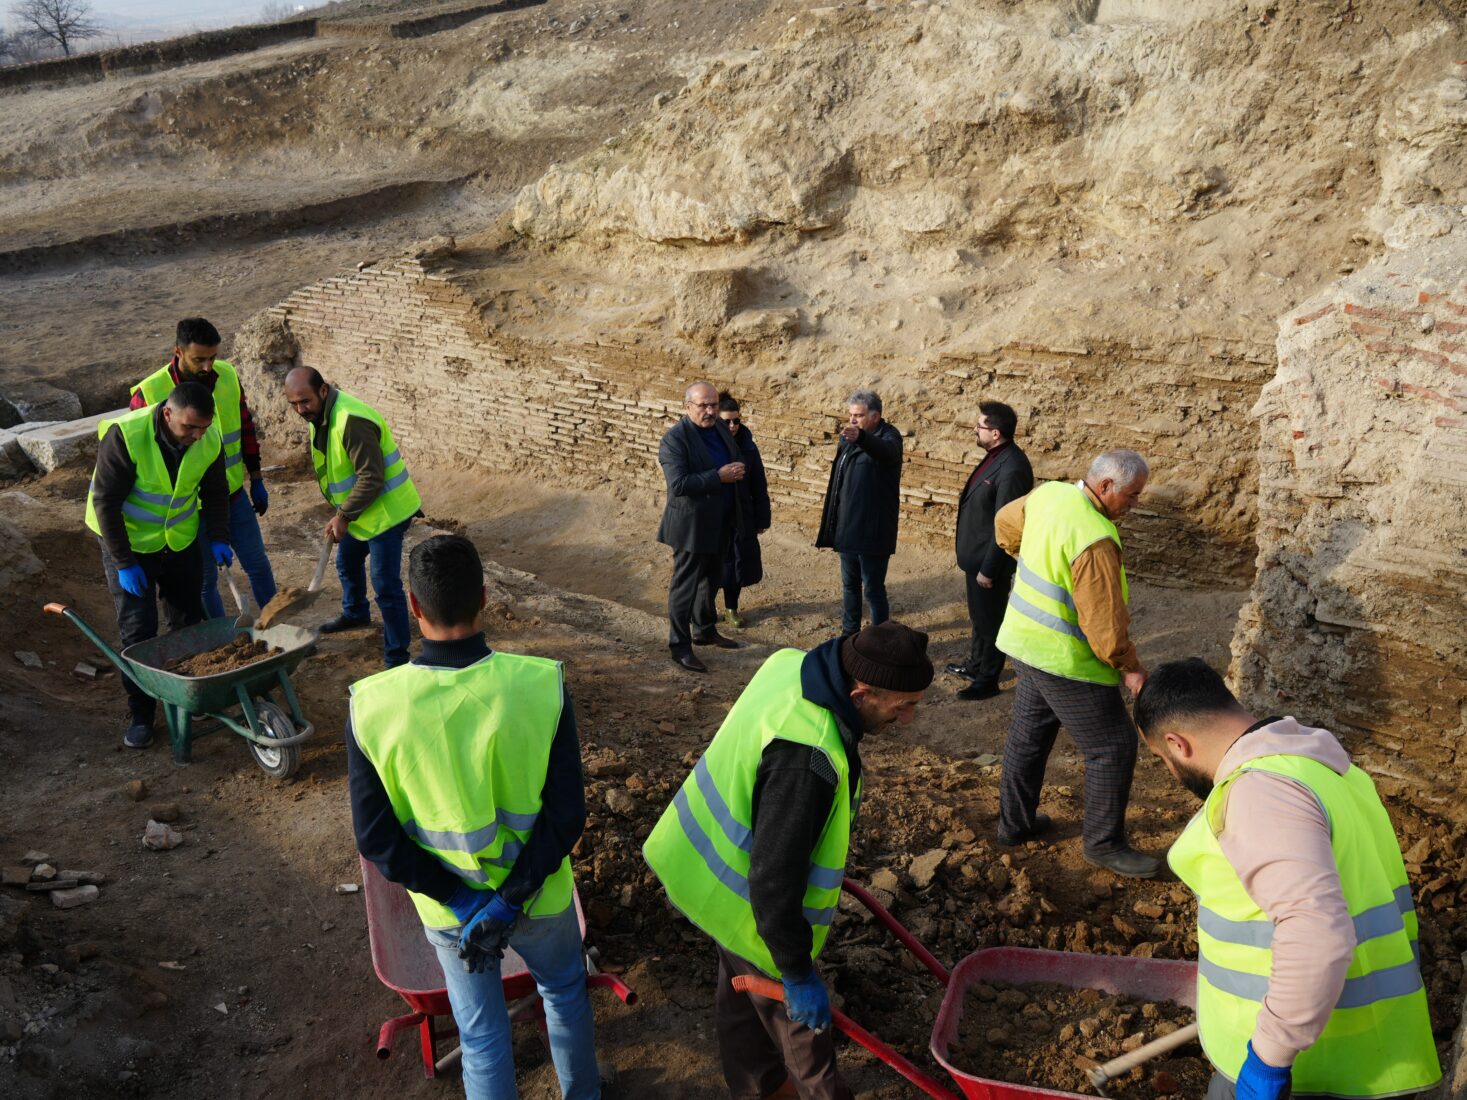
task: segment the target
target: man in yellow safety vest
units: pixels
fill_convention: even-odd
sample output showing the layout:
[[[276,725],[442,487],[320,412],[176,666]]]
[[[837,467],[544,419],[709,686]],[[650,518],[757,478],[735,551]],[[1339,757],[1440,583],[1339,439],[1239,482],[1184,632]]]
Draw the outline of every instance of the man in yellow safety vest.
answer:
[[[583,831],[586,813],[574,712],[559,662],[490,650],[478,622],[485,600],[482,563],[472,541],[442,534],[423,541],[410,556],[410,605],[425,640],[416,661],[354,683],[346,741],[354,829],[358,848],[388,879],[406,886],[441,963],[462,1046],[464,1083],[469,1100],[509,1100],[516,1096],[512,1042],[499,963],[508,945],[527,963],[543,999],[551,1052],[565,1100],[594,1100],[601,1095],[592,1015],[569,854]]]
[[[198,545],[201,523],[211,566],[230,562],[228,490],[213,397],[203,385],[189,381],[177,384],[163,402],[100,422],[98,453],[86,503],[85,524],[99,539],[104,570],[113,599],[123,648],[158,635],[158,599],[163,599],[169,630],[200,622],[205,617],[201,598],[203,562]],[[150,745],[157,701],[124,676],[130,719],[124,745],[140,749]]]
[[[1197,658],[1164,664],[1152,673],[1136,701],[1136,721],[1147,744],[1182,784],[1205,802],[1168,853],[1172,869],[1198,896],[1197,1014],[1203,1048],[1216,1069],[1206,1100],[1277,1100],[1291,1088],[1298,1095],[1359,1098],[1403,1096],[1427,1090],[1441,1078],[1419,963],[1418,921],[1395,831],[1372,782],[1332,734],[1285,716],[1257,719],[1237,701],[1214,670]]]
[[[257,519],[268,510],[269,496],[263,477],[258,439],[252,415],[235,368],[229,361],[217,358],[221,341],[219,331],[204,317],[190,317],[177,323],[173,359],[132,387],[130,408],[137,409],[162,402],[179,382],[192,381],[203,385],[215,398],[216,426],[220,429],[225,470],[230,492],[230,539],[240,567],[248,579],[256,603],[262,609],[276,593],[276,585]],[[218,574],[213,561],[205,554],[203,577],[203,603],[207,617],[218,617],[226,613],[218,588]]]
[[[719,962],[715,1022],[726,1084],[737,1100],[800,1095],[807,1100],[847,1100],[852,1094],[836,1069],[828,993],[815,965],[838,905],[852,826],[862,795],[861,738],[895,723],[908,724],[933,675],[925,634],[889,620],[805,652],[784,648],[769,658],[754,676],[646,841],[643,854],[674,905],[715,941]],[[784,1004],[738,993],[730,986],[734,976],[762,974],[783,980]]]
[[[336,564],[342,587],[342,612],[320,627],[322,633],[333,633],[367,625],[370,621],[366,585],[366,568],[369,558],[371,580],[383,621],[384,661],[388,669],[407,662],[410,639],[408,608],[401,580],[401,559],[404,536],[414,517],[420,514],[421,501],[392,432],[380,414],[368,404],[326,383],[315,368],[297,367],[288,372],[284,381],[286,398],[296,412],[309,423],[308,444],[322,495],[335,512],[325,527],[325,537],[338,544]]]

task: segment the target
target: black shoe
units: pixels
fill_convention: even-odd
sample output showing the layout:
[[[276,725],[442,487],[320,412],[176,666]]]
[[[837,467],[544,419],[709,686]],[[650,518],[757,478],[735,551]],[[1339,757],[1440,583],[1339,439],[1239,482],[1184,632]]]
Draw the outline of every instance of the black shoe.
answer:
[[[960,677],[969,680],[974,680],[975,677],[966,664],[950,663],[945,666],[946,673]]]
[[[718,633],[716,629],[709,634],[692,637],[693,645],[711,645],[724,649],[737,649],[742,648],[742,644]]]
[[[1111,852],[1097,853],[1087,850],[1083,852],[1084,859],[1091,864],[1111,871],[1119,876],[1139,879],[1152,878],[1159,872],[1161,863],[1159,859],[1145,854],[1128,846]]]
[[[955,693],[957,698],[970,701],[984,700],[996,696],[1001,692],[996,682],[973,680],[969,685]]]
[[[124,737],[124,746],[135,749],[145,749],[152,743],[154,734],[150,724],[139,722],[133,722],[129,727]]]
[[[697,657],[690,652],[683,653],[673,652],[670,657],[674,662],[686,670],[699,673],[707,673],[708,669]]]
[[[1052,820],[1049,815],[1042,812],[1037,812],[1034,817],[1034,823],[1030,829],[1013,836],[1006,835],[1000,831],[996,835],[997,843],[1011,848],[1048,832],[1052,826]]]
[[[343,614],[322,624],[319,628],[319,632],[323,634],[330,634],[367,626],[371,622],[370,618],[359,618],[349,617]]]

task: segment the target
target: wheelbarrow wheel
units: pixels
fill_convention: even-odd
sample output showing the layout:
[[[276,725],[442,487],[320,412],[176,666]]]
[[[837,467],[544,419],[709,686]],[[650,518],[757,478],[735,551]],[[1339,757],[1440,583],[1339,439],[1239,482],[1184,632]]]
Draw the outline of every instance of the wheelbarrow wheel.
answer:
[[[249,749],[259,767],[267,774],[276,778],[286,778],[296,773],[301,761],[301,753],[298,745],[275,747],[249,741]],[[295,735],[296,730],[288,713],[275,703],[264,700],[256,700],[255,707],[259,723],[258,734],[263,737],[284,739]]]

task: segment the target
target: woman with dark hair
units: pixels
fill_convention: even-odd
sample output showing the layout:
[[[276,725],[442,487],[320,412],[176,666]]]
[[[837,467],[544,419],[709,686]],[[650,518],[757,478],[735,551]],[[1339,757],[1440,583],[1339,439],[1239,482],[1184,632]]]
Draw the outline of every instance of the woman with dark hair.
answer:
[[[746,465],[746,477],[734,484],[735,491],[744,496],[743,516],[753,518],[747,529],[737,531],[723,562],[723,586],[726,622],[733,627],[742,627],[745,623],[738,610],[741,589],[756,584],[762,579],[762,559],[757,536],[768,530],[771,522],[771,509],[766,476],[761,457],[748,428],[743,422],[739,402],[725,390],[719,394],[719,414],[740,449],[738,459]]]

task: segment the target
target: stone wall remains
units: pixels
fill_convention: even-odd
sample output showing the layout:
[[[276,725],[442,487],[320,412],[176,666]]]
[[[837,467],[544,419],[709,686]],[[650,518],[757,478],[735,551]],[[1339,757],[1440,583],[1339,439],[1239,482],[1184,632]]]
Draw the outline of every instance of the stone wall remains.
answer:
[[[383,411],[412,461],[452,467],[485,466],[583,487],[611,482],[662,492],[658,438],[681,412],[681,394],[689,381],[706,376],[738,393],[764,457],[777,516],[817,523],[846,389],[812,402],[808,379],[799,391],[718,351],[714,367],[702,351],[670,334],[654,348],[602,339],[572,344],[535,344],[497,332],[483,321],[481,303],[428,255],[393,261],[303,289],[261,318],[235,351],[263,427],[291,439],[300,429],[279,395],[279,374],[292,361],[308,364]],[[1022,416],[1020,438],[1041,477],[1081,477],[1091,457],[1112,446],[1132,446],[1146,454],[1154,466],[1153,490],[1123,525],[1132,572],[1188,585],[1244,585],[1251,577],[1255,449],[1246,413],[1273,365],[1267,352],[1217,338],[1208,345],[1162,351],[1104,344],[1054,348],[1025,342],[903,366],[903,397],[887,396],[886,416],[907,436],[902,496],[902,538],[941,546],[951,542],[958,496],[973,463],[972,423],[979,399],[992,394],[1012,403]],[[280,338],[269,352],[249,351],[263,333]],[[892,375],[896,364],[872,365]]]
[[[1361,764],[1393,785],[1457,811],[1459,747],[1467,727],[1467,385],[1467,220],[1454,208],[1417,208],[1386,235],[1392,252],[1308,302],[1280,323],[1277,376],[1265,388],[1254,412],[1261,434],[1258,576],[1233,642],[1235,682],[1258,714],[1290,713],[1341,733]]]

